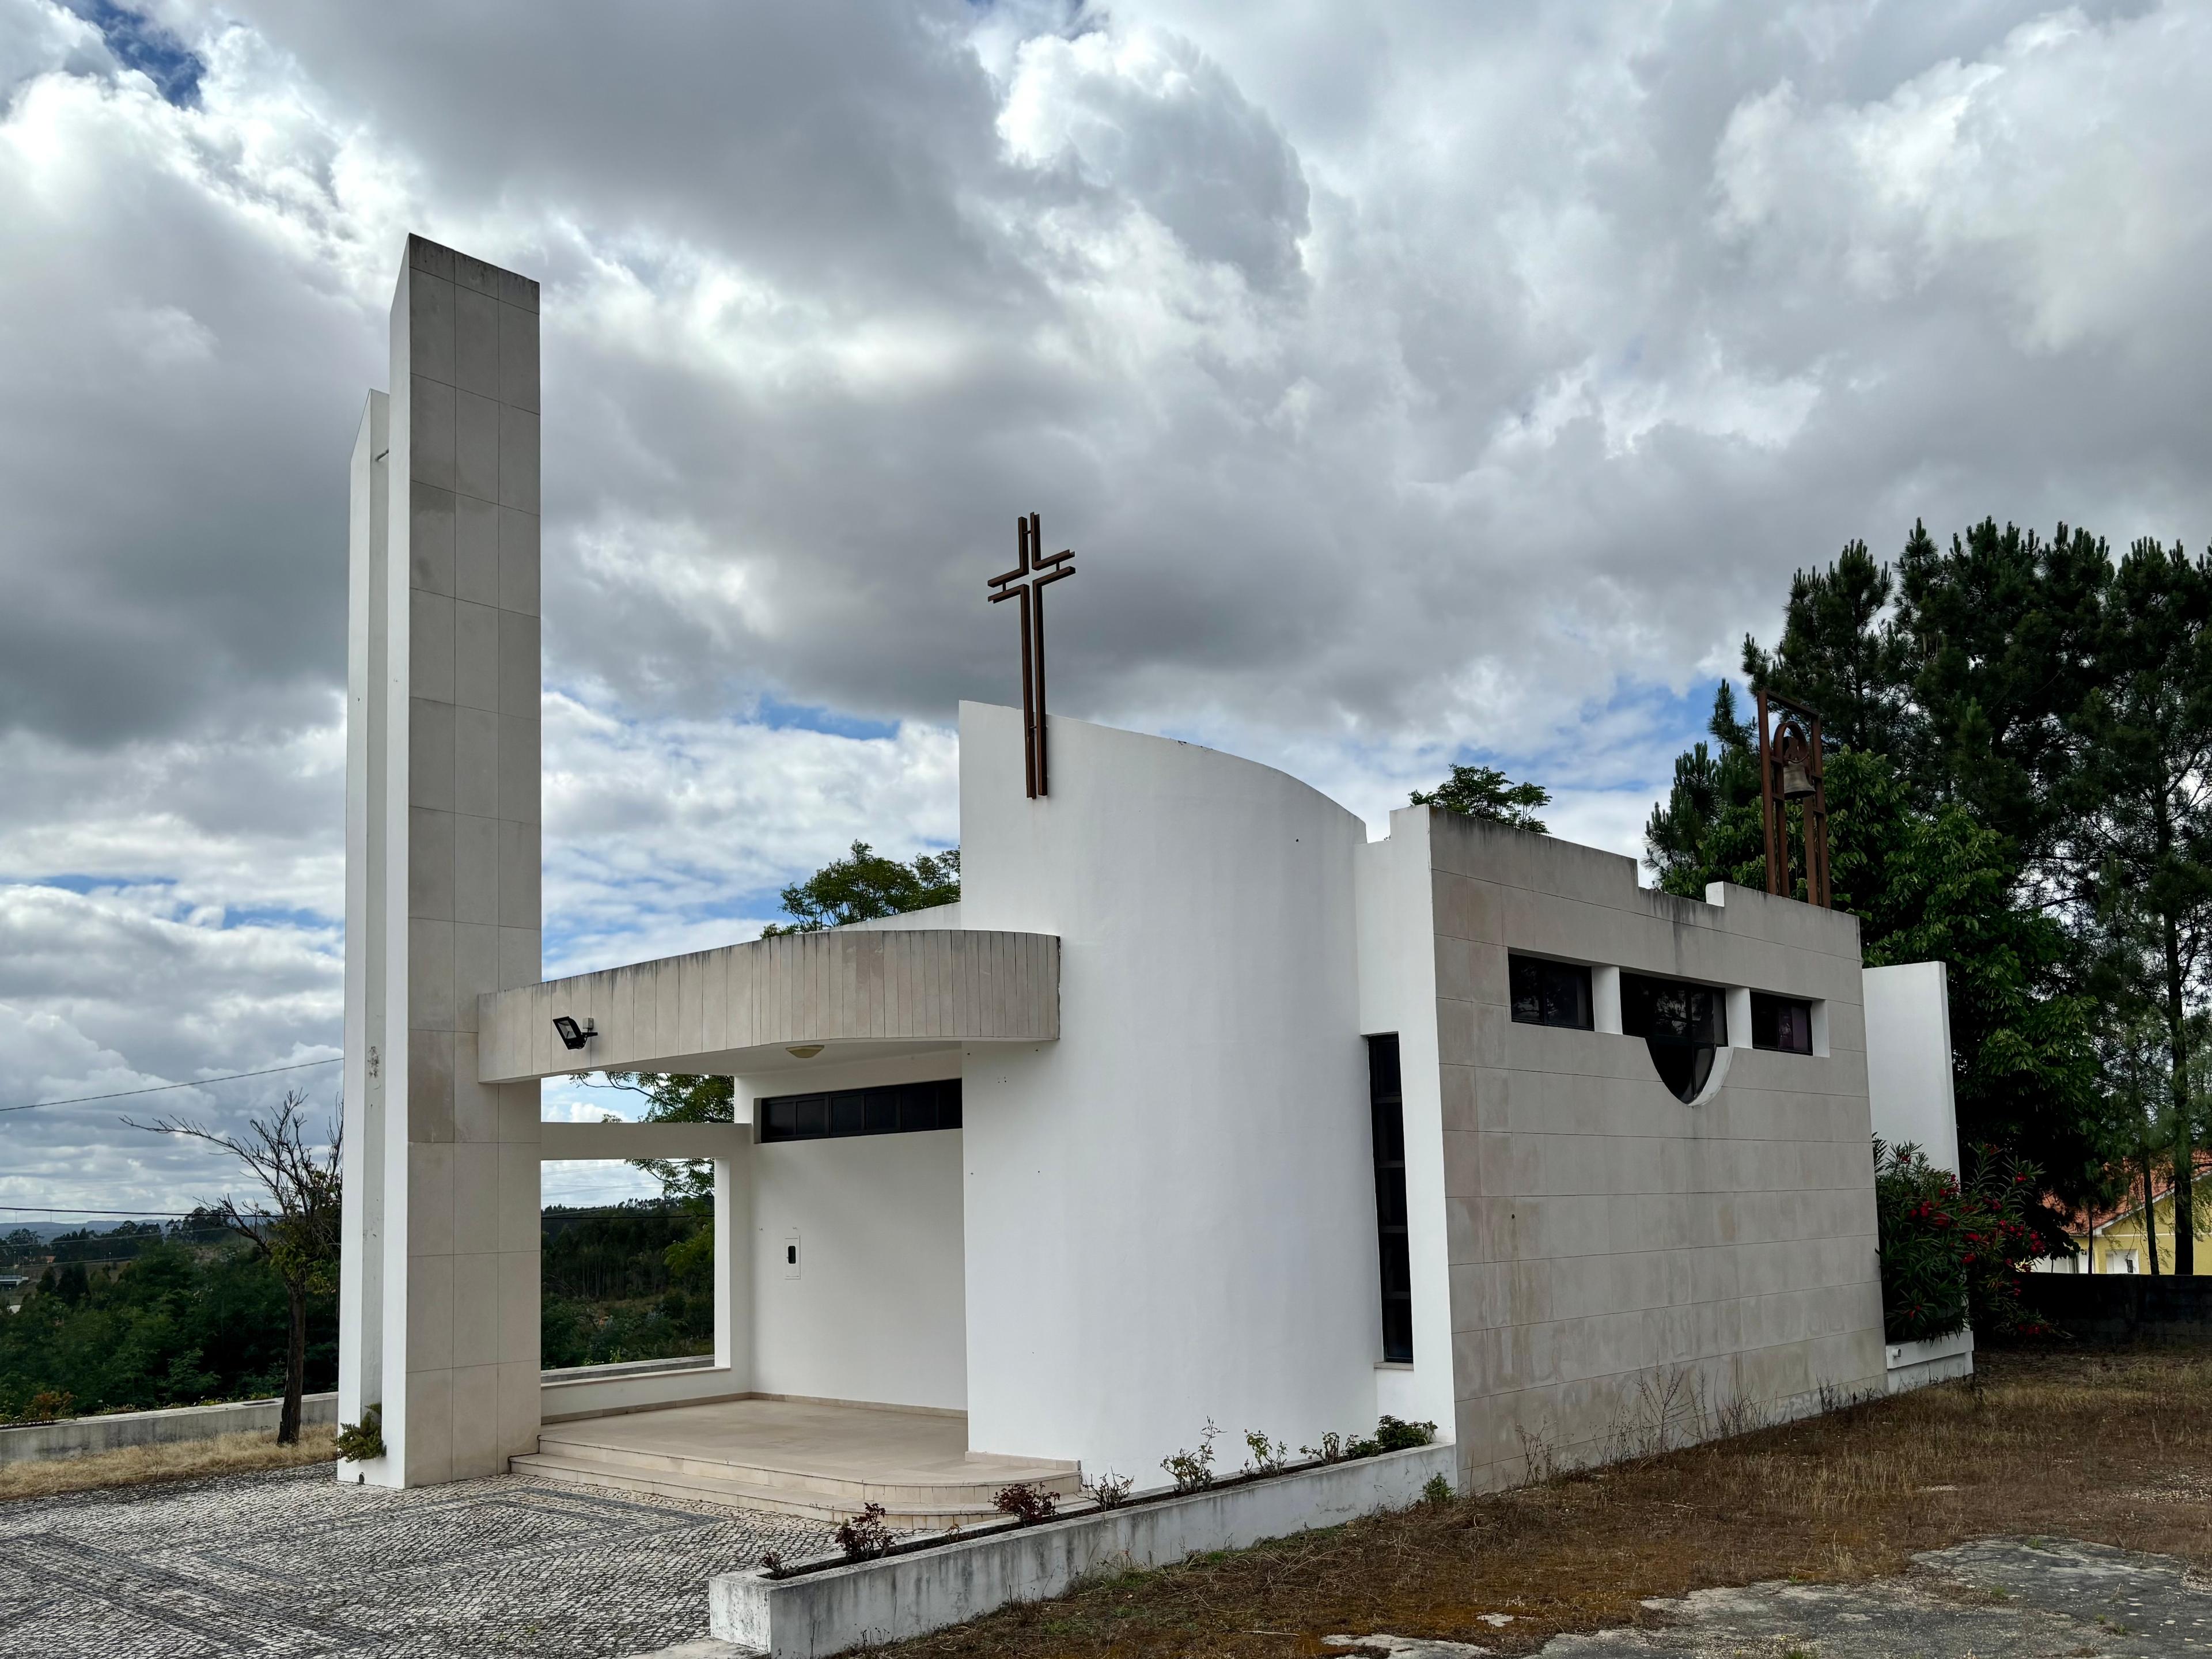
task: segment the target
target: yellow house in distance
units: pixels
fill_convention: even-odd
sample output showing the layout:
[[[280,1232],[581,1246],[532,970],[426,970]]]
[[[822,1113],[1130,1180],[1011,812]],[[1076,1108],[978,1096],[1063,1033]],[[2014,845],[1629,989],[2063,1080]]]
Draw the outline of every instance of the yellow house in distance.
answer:
[[[2110,1274],[2149,1273],[2154,1270],[2149,1244],[2155,1237],[2155,1271],[2164,1275],[2174,1273],[2175,1196],[2170,1182],[2154,1196],[2147,1230],[2143,1205],[2138,1200],[2112,1211],[2079,1218],[2068,1234],[2080,1254],[2072,1258],[2051,1257],[2034,1264],[2036,1271]],[[2212,1275],[2212,1156],[2200,1155],[2197,1171],[2194,1272],[2198,1276]]]

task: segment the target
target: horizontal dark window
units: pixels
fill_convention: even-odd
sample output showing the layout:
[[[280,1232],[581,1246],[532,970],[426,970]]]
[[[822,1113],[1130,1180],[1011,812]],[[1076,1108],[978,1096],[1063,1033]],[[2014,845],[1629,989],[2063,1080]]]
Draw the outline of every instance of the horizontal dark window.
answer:
[[[1753,992],[1751,996],[1752,1043],[1754,1048],[1808,1055],[1813,1053],[1812,1006],[1809,1001]]]
[[[1694,1045],[1723,1046],[1727,1041],[1725,999],[1720,988],[1684,981],[1623,973],[1620,982],[1624,1034]]]
[[[1516,955],[1508,959],[1514,1022],[1589,1030],[1594,1029],[1590,974],[1588,967]]]
[[[961,1082],[957,1079],[874,1088],[763,1098],[756,1103],[761,1141],[783,1141],[960,1128],[962,1122]]]

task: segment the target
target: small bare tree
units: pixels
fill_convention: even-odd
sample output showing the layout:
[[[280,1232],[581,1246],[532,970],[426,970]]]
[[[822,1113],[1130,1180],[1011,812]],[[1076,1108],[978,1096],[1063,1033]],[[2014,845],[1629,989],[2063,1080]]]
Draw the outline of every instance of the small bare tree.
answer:
[[[234,1136],[183,1118],[160,1118],[149,1124],[125,1119],[133,1128],[199,1139],[231,1153],[243,1163],[264,1190],[265,1202],[244,1208],[231,1196],[203,1206],[204,1213],[251,1243],[256,1255],[269,1262],[286,1288],[289,1322],[284,1389],[278,1443],[295,1443],[299,1437],[304,1385],[307,1308],[308,1296],[331,1291],[339,1255],[341,1191],[340,1164],[342,1127],[334,1122],[326,1152],[307,1140],[305,1095],[295,1090],[288,1092],[272,1116],[251,1118],[243,1136]]]

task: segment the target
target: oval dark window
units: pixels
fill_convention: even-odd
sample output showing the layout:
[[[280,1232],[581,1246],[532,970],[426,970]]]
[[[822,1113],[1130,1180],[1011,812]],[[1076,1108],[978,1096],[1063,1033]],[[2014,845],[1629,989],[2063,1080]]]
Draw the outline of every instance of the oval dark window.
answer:
[[[1727,1043],[1725,1000],[1721,988],[1693,983],[1624,973],[1620,977],[1623,1033],[1644,1038],[1659,1080],[1679,1099],[1686,1103],[1694,1101],[1707,1085],[1718,1049]]]

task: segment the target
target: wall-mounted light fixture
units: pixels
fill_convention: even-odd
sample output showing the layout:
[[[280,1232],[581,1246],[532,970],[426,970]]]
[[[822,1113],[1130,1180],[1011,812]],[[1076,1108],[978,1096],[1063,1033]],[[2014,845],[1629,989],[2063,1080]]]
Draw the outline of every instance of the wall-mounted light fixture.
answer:
[[[594,1019],[587,1018],[580,1024],[574,1018],[565,1015],[554,1018],[552,1024],[567,1049],[574,1050],[585,1048],[597,1035]]]
[[[823,1044],[805,1044],[788,1047],[787,1052],[796,1059],[809,1060],[823,1053]]]

